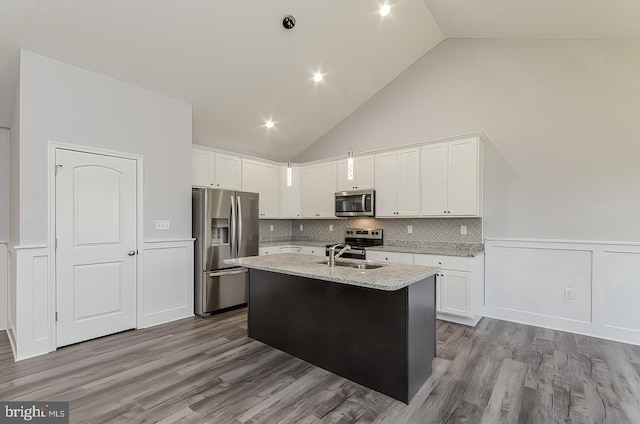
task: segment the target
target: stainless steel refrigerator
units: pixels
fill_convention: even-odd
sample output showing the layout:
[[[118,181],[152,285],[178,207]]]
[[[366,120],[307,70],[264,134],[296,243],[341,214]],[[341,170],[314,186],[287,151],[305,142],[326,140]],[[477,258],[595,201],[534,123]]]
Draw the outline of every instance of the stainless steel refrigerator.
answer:
[[[255,193],[197,188],[192,188],[193,235],[195,239],[195,313],[202,316],[207,316],[216,311],[247,303],[247,281],[248,275],[246,269],[223,263],[224,259],[258,255],[259,229],[259,195]]]

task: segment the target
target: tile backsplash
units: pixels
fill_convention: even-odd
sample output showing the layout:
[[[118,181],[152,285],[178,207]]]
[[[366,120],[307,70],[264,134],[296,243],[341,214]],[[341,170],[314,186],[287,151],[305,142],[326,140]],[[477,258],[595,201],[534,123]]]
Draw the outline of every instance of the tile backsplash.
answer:
[[[345,219],[299,220],[260,220],[260,240],[264,242],[269,241],[316,241],[341,242],[344,238],[344,231],[347,227],[362,228],[382,228],[384,232],[384,240],[387,245],[421,242],[483,243],[482,218],[409,218],[405,219],[357,218]],[[467,235],[461,235],[460,226],[467,226]],[[412,233],[408,233],[408,226],[412,226]],[[269,231],[272,224],[274,231]],[[328,228],[333,225],[333,232]],[[301,224],[303,229],[299,230]]]

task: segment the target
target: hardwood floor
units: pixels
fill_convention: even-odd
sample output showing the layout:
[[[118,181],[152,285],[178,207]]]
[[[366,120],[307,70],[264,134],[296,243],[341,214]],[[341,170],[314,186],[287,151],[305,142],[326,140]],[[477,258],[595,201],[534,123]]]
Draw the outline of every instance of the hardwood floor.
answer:
[[[70,400],[71,423],[124,423],[147,422],[176,423],[489,423],[640,423],[640,347],[485,318],[474,328],[439,321],[437,331],[437,357],[434,361],[434,373],[408,406],[332,374],[246,337],[246,311],[241,309],[207,319],[190,318],[149,329],[127,332],[63,348],[49,355],[14,363],[6,333],[0,332],[0,400]]]

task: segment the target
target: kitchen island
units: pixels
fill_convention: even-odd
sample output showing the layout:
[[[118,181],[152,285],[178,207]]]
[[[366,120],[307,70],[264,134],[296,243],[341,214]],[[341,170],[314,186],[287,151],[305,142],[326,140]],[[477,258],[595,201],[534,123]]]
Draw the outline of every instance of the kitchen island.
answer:
[[[431,374],[435,354],[435,278],[438,268],[342,259],[338,260],[335,268],[329,268],[322,257],[297,254],[279,254],[266,256],[231,259],[224,262],[249,268],[248,307],[248,336],[351,380],[408,404]],[[369,269],[354,268],[356,264]]]

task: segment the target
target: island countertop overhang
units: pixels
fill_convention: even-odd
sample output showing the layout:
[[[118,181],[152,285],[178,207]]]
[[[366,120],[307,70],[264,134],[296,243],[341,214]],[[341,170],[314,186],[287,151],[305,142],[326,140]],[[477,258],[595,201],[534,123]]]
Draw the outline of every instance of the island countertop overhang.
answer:
[[[380,290],[393,291],[401,289],[438,273],[440,269],[436,267],[429,267],[413,265],[342,259],[338,260],[344,263],[365,263],[381,265],[381,267],[374,269],[361,269],[345,266],[330,267],[326,264],[321,263],[325,258],[314,255],[309,255],[293,253],[285,253],[263,256],[256,256],[225,260],[224,263],[255,269],[303,277]]]

